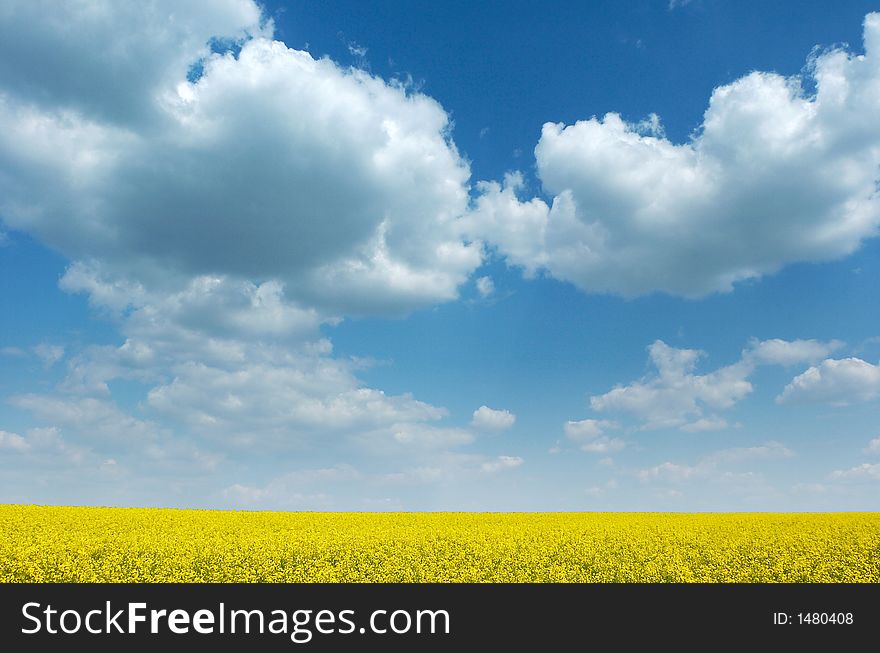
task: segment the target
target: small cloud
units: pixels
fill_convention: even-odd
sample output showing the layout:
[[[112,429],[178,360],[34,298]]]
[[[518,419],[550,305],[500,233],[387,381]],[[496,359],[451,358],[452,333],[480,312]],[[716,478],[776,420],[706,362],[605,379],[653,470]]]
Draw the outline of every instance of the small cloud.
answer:
[[[693,422],[687,424],[681,427],[681,430],[688,432],[697,432],[722,430],[729,427],[728,423],[725,419],[715,416],[707,418],[701,418]]]
[[[25,438],[18,434],[0,430],[0,451],[12,451],[21,453],[30,449],[30,445]]]
[[[477,290],[482,298],[487,298],[494,294],[495,290],[494,283],[490,277],[486,276],[482,276],[477,279],[475,283]]]
[[[831,478],[835,480],[848,481],[880,481],[880,464],[865,463],[846,470],[837,470],[831,473]]]
[[[780,460],[794,457],[794,452],[778,441],[770,441],[762,445],[750,447],[740,447],[724,449],[711,454],[703,458],[703,464],[717,465],[722,464],[736,464],[744,462],[770,460]]]
[[[473,434],[464,429],[436,427],[428,424],[420,423],[394,425],[392,437],[394,442],[405,446],[419,448],[435,448],[453,447],[471,443],[474,438]]]
[[[102,474],[113,477],[117,477],[122,473],[122,469],[115,459],[110,458],[103,461],[99,466],[99,470]]]
[[[604,434],[607,430],[619,428],[615,422],[606,420],[585,419],[578,421],[568,421],[562,426],[567,437],[574,442],[578,443],[583,451],[602,454],[615,452],[624,448],[625,443],[622,439],[610,437]]]
[[[864,453],[871,455],[880,455],[880,437],[876,437],[869,442],[867,447],[864,449]]]
[[[51,345],[44,343],[42,343],[32,348],[37,357],[42,361],[44,368],[49,369],[63,358],[65,352],[64,347],[56,345]]]
[[[597,497],[605,495],[609,490],[613,490],[618,487],[617,480],[611,479],[604,484],[592,486],[584,490],[585,494],[592,497]]]
[[[779,442],[771,441],[758,446],[730,448],[717,451],[703,456],[695,465],[681,464],[668,461],[650,468],[640,470],[635,474],[642,482],[660,482],[681,483],[697,479],[714,479],[730,481],[740,481],[754,479],[756,475],[751,472],[732,472],[726,468],[733,466],[738,466],[750,462],[776,461],[791,458],[796,454]]]
[[[625,443],[622,439],[605,437],[604,436],[581,445],[581,449],[586,452],[590,453],[605,454],[619,451],[625,447]]]
[[[665,130],[660,120],[659,116],[655,113],[650,113],[647,117],[637,123],[634,127],[637,132],[644,136],[651,136],[659,138],[665,138]],[[641,44],[641,39],[636,43]],[[637,45],[637,47],[642,47],[641,45]]]
[[[665,462],[656,466],[638,471],[636,476],[642,481],[652,481],[681,482],[702,474],[699,466],[691,466],[673,463],[674,462]]]
[[[827,359],[807,370],[793,379],[776,399],[776,403],[826,403],[839,406],[871,401],[880,397],[880,365],[875,365],[858,358],[851,357],[843,359]]]
[[[616,427],[615,423],[607,420],[584,419],[579,421],[567,421],[564,425],[564,431],[567,436],[574,441],[579,442],[601,436],[608,429]]]
[[[825,358],[834,351],[844,347],[845,343],[839,340],[824,342],[813,340],[802,340],[786,341],[778,338],[761,341],[752,339],[743,354],[744,358],[752,360],[757,363],[790,366],[805,363],[815,363]]]
[[[508,410],[495,410],[484,405],[474,411],[471,423],[474,428],[484,431],[502,431],[511,427],[515,422],[516,416]]]
[[[238,483],[223,489],[223,497],[242,507],[262,507],[308,509],[327,509],[333,506],[333,498],[327,489],[357,480],[362,476],[355,468],[347,464],[340,464],[330,468],[308,469],[296,470],[275,478],[264,485],[246,485]]]
[[[17,347],[8,346],[0,348],[0,355],[15,358],[22,358],[27,356],[27,353],[23,350]]]
[[[351,55],[356,57],[362,59],[366,56],[368,52],[368,48],[360,45],[353,41],[347,44],[348,49]]]
[[[481,470],[485,473],[495,473],[501,471],[518,467],[524,463],[524,458],[513,456],[507,456],[501,455],[495,460],[481,464]]]
[[[479,138],[482,139],[490,132],[490,128],[488,127],[484,127],[480,130],[479,134]]]

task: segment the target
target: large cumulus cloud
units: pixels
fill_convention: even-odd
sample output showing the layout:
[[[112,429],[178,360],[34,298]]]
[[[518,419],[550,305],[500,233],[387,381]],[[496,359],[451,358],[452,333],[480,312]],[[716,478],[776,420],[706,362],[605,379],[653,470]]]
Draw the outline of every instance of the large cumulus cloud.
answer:
[[[199,6],[160,2],[133,6],[100,2],[66,6],[47,20],[33,20],[34,5],[13,3],[0,12],[0,39],[5,59],[19,64],[0,67],[0,119],[6,127],[0,136],[0,217],[10,227],[29,231],[71,257],[98,261],[111,272],[154,285],[182,285],[195,275],[220,274],[258,282],[279,279],[288,298],[330,314],[400,312],[456,297],[457,287],[482,260],[478,245],[463,242],[459,218],[467,210],[469,169],[449,137],[449,117],[436,101],[405,87],[291,48],[270,38],[271,28],[251,1]],[[211,53],[208,44],[211,38],[215,44],[238,42],[240,52]],[[201,75],[187,74],[197,64]]]
[[[483,184],[470,232],[495,244],[508,261],[532,273],[543,270],[586,291],[618,293],[628,297],[658,291],[693,297],[731,289],[735,282],[768,274],[793,261],[827,261],[852,253],[864,239],[877,235],[880,216],[878,189],[880,151],[880,13],[865,17],[865,53],[857,55],[837,49],[812,57],[808,67],[816,93],[806,91],[804,79],[757,71],[713,91],[702,124],[689,141],[678,145],[666,139],[657,116],[632,125],[615,112],[570,124],[546,123],[535,151],[538,177],[552,200],[549,205],[539,198],[522,201],[520,177],[511,174],[504,182]]]

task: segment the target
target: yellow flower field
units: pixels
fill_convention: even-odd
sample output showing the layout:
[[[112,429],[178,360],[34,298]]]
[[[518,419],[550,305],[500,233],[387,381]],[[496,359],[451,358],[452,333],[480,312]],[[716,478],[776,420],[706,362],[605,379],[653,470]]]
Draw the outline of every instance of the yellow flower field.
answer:
[[[293,513],[55,507],[0,505],[0,582],[648,582],[880,582],[880,513],[775,514],[571,513]]]

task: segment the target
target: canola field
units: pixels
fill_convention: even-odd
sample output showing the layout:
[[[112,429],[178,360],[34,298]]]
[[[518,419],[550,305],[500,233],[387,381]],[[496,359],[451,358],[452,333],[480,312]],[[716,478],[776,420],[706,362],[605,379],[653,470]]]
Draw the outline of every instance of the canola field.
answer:
[[[769,513],[711,514],[646,513],[300,513],[56,507],[0,505],[0,582],[822,582],[880,582],[880,513],[774,514]]]

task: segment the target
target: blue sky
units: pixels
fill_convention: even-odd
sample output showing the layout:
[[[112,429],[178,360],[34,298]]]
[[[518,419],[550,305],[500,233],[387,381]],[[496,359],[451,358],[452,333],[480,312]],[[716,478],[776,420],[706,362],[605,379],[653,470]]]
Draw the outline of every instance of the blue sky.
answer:
[[[876,3],[676,1],[519,3],[157,2],[11,3],[0,12],[0,455],[0,502],[319,510],[876,510],[880,472],[880,313],[876,281],[880,272],[880,15]]]

